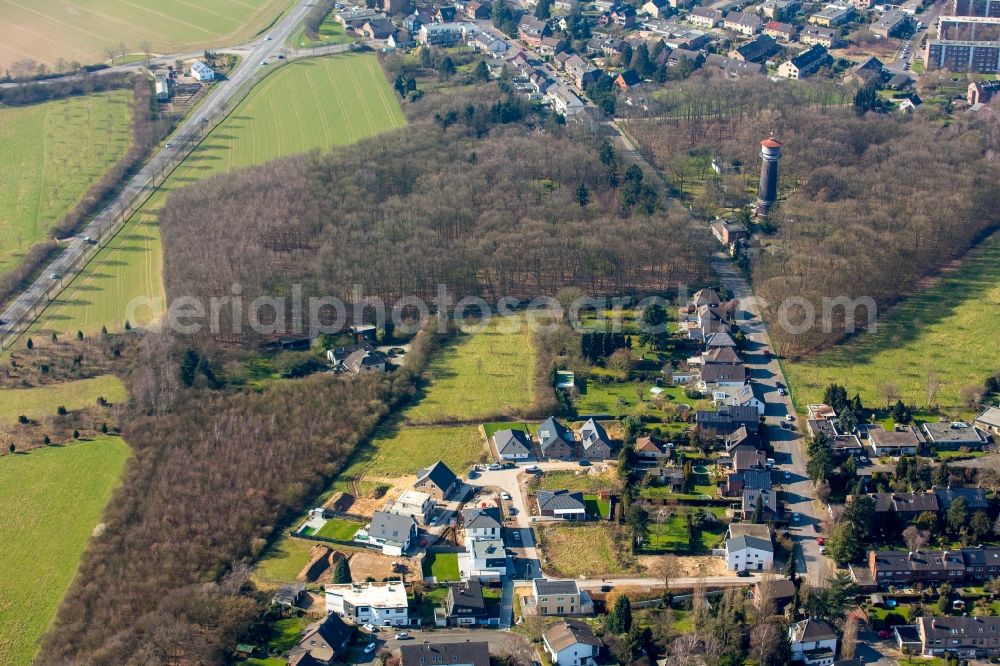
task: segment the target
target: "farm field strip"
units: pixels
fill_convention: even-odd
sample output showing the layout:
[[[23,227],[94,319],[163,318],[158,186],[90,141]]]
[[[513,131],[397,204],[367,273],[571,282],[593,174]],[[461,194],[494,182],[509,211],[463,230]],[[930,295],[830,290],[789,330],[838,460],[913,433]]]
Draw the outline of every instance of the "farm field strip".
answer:
[[[987,377],[1000,367],[1000,233],[995,233],[966,257],[955,271],[946,274],[926,290],[913,296],[880,318],[877,332],[862,334],[844,344],[799,362],[785,361],[783,366],[799,408],[822,399],[824,390],[831,382],[845,385],[849,395],[859,392],[865,405],[878,406],[880,402],[879,386],[884,383],[894,383],[905,401],[919,407],[926,406],[927,373],[934,372],[940,377],[940,390],[935,402],[946,408],[961,409],[960,390],[967,385],[982,385]]]
[[[18,60],[26,58],[51,64],[58,58],[89,63],[107,61],[106,48],[116,49],[124,43],[128,52],[139,52],[142,42],[149,42],[153,53],[175,53],[246,42],[263,30],[292,4],[292,0],[176,0],[168,4],[157,0],[93,0],[86,2],[66,0],[0,0],[0,9],[5,19],[0,25],[0,65],[7,66]]]
[[[66,590],[74,577],[81,556],[119,479],[129,453],[127,445],[120,438],[104,436],[62,447],[52,447],[0,458],[0,569],[0,664],[30,664],[38,640],[51,622]]]
[[[18,389],[5,389],[0,392],[0,424],[15,422],[21,414],[31,419],[37,419],[55,414],[58,407],[63,406],[69,410],[73,410],[94,405],[100,396],[112,404],[126,400],[126,390],[120,380],[111,374],[96,377],[37,387]]]
[[[119,233],[43,313],[28,332],[38,340],[52,333],[96,332],[105,324],[109,330],[121,330],[127,317],[126,304],[143,300],[151,305],[139,307],[130,318],[131,325],[148,325],[163,313],[162,252],[157,224],[159,213],[172,189],[226,171],[313,149],[328,150],[406,123],[374,55],[352,55],[328,56],[289,63],[261,82],[173,173],[128,222]],[[375,106],[373,127],[346,128],[345,120],[364,107]],[[350,86],[354,69],[363,87]],[[311,89],[322,93],[318,99],[311,92],[310,81],[314,82]],[[302,122],[288,122],[289,117],[296,117]],[[386,109],[384,99],[393,103]]]
[[[22,107],[0,108],[0,180],[4,185],[0,190],[0,275],[13,268],[30,247],[46,238],[48,230],[68,212],[114,163],[124,156],[130,143],[131,93],[128,89],[78,96]]]

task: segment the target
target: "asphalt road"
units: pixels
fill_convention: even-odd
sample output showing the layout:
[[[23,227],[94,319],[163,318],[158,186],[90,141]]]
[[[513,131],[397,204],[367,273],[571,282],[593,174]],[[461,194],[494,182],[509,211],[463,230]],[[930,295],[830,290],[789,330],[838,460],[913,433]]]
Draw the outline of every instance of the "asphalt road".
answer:
[[[95,252],[95,246],[84,242],[84,236],[103,241],[110,238],[124,222],[121,210],[139,202],[155,190],[158,176],[166,174],[195,147],[212,120],[220,117],[233,97],[262,67],[261,62],[269,62],[277,53],[285,50],[284,43],[294,30],[298,28],[311,6],[310,0],[300,0],[268,34],[271,39],[263,37],[239,50],[244,57],[227,79],[215,83],[203,102],[181,125],[166,144],[156,153],[126,185],[114,200],[107,206],[74,238],[69,240],[67,248],[43,270],[35,282],[17,297],[0,316],[0,340],[16,332],[21,332],[30,322],[25,319],[36,306],[52,298],[69,283],[83,265],[83,258]]]
[[[778,361],[766,357],[763,352],[771,349],[771,342],[760,317],[759,307],[745,279],[733,263],[723,255],[719,254],[712,257],[712,268],[722,283],[741,304],[736,321],[750,342],[750,351],[742,356],[753,381],[763,386],[766,404],[765,419],[775,452],[775,481],[783,483],[780,496],[784,504],[786,515],[798,514],[799,520],[789,522],[790,530],[796,545],[797,569],[800,574],[806,572],[811,583],[824,582],[831,572],[831,561],[820,553],[815,528],[824,520],[819,502],[814,500],[815,491],[806,471],[807,458],[804,439],[801,435],[804,425],[795,417],[796,432],[783,429],[779,426],[790,415],[796,415],[790,397],[778,395],[778,381],[786,388],[787,384]]]

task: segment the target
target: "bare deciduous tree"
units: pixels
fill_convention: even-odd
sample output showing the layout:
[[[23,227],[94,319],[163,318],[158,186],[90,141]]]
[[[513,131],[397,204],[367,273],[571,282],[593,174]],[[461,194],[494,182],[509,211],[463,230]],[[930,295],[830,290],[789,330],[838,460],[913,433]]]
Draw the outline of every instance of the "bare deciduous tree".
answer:
[[[858,628],[858,621],[853,612],[848,617],[845,623],[841,645],[841,658],[847,660],[853,659],[855,654],[857,642]]]

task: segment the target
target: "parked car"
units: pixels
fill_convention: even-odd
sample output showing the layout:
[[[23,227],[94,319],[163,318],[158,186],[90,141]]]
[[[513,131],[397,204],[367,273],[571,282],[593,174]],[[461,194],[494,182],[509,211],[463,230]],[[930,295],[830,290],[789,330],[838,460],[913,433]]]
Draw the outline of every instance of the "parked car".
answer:
[[[824,537],[821,536],[817,538],[817,541],[818,545],[822,546],[825,544],[825,540]]]
[[[787,391],[783,388],[779,388],[778,390],[778,394],[781,396],[785,396],[787,395]]]
[[[821,546],[820,549],[820,554],[826,554],[827,550],[825,546]]]
[[[737,574],[738,577],[749,577],[751,574],[749,570],[744,569],[738,571]]]
[[[394,637],[397,640],[408,640],[413,638],[409,633],[405,632],[397,632]]]
[[[541,471],[541,469],[536,465],[529,465],[525,467],[525,471],[531,473],[537,473]]]
[[[785,471],[783,476],[785,480],[790,480],[792,477],[791,473],[787,471]]]
[[[53,280],[57,280],[61,278],[60,274],[56,272],[52,272],[49,277]]]
[[[506,500],[510,500],[512,499],[510,494],[503,490],[500,494],[501,499]]]
[[[369,623],[362,625],[362,628],[369,632],[373,633],[378,631],[377,627],[370,623]]]
[[[373,642],[369,643],[364,649],[365,654],[369,654],[373,652],[377,649],[377,643]]]
[[[793,512],[792,515],[792,521],[794,522],[798,522],[799,520],[799,515],[797,512]]]
[[[590,466],[590,462],[586,459],[581,459],[578,461],[578,465],[583,467]]]
[[[513,539],[519,541],[521,540],[521,536],[519,530],[515,530],[513,533]]]
[[[487,469],[490,471],[498,471],[502,469],[501,465],[497,463],[493,463],[493,464],[488,465]]]
[[[785,418],[786,422],[791,422],[795,421],[795,416],[792,414],[787,414]]]

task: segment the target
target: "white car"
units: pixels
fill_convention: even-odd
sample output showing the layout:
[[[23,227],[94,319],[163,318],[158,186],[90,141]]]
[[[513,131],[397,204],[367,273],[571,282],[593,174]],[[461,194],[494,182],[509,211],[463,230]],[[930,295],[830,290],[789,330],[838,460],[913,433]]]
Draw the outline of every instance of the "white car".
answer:
[[[535,473],[541,471],[539,467],[536,465],[529,465],[525,467],[525,471],[531,473]]]
[[[501,465],[497,463],[492,463],[494,464],[491,464],[486,468],[490,471],[498,471],[502,469],[503,469]]]
[[[794,422],[796,417],[792,414],[787,414],[785,418],[786,422]]]
[[[60,274],[56,272],[52,272],[49,277],[53,280],[57,280],[61,278]]]
[[[779,388],[778,391],[779,396],[785,396],[787,395],[787,391],[783,388]]]
[[[273,38],[269,35],[265,37],[266,42],[267,41],[271,41],[272,39]]]
[[[364,648],[364,653],[369,654],[375,651],[377,647],[377,643],[373,642],[369,644]]]
[[[502,492],[501,491],[500,496],[503,500],[510,500],[512,499],[510,494],[506,492]]]
[[[268,64],[267,61],[261,61],[260,64],[262,66],[266,66]]]
[[[820,549],[820,554],[824,554],[825,555],[827,551],[827,549],[825,546],[821,546]]]
[[[399,632],[395,634],[394,638],[397,640],[406,640],[412,638],[409,633],[405,632]]]
[[[362,628],[369,632],[373,633],[377,632],[377,628],[372,624],[368,623],[362,626]]]
[[[429,523],[429,525],[434,526],[436,526],[438,522],[438,518],[439,517],[436,516],[432,517]]]

